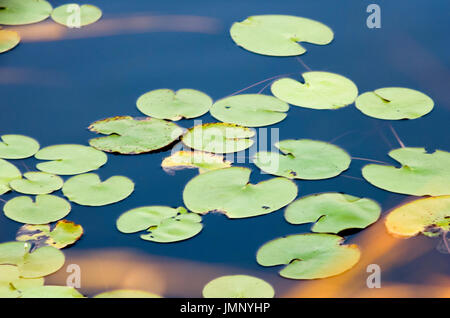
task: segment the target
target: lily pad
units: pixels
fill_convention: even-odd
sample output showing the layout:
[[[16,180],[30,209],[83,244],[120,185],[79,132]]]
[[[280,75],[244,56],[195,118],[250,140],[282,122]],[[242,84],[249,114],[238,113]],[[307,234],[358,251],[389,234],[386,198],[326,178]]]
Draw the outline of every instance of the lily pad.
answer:
[[[203,151],[215,153],[231,153],[241,151],[251,147],[254,141],[249,139],[255,135],[255,131],[246,127],[225,123],[206,123],[208,124],[198,125],[190,128],[182,138],[182,142],[187,146],[193,149]]]
[[[265,281],[256,277],[245,275],[230,275],[228,276],[223,276],[215,279],[206,284],[203,290],[203,297],[206,298],[273,298],[275,293],[273,287]]]
[[[61,219],[68,215],[71,209],[70,204],[65,199],[52,195],[37,195],[34,202],[31,197],[23,196],[16,197],[6,202],[3,209],[6,216],[14,221],[29,224],[44,224],[56,221]]]
[[[100,19],[102,15],[102,11],[98,7],[91,5],[87,4],[83,5],[73,4],[65,4],[54,9],[50,17],[56,22],[63,25],[70,27],[79,27],[88,25],[94,23]],[[79,12],[79,20],[73,19],[73,15]]]
[[[364,228],[375,222],[379,218],[381,210],[380,206],[374,201],[366,198],[360,198],[346,194],[336,193],[324,193],[307,196],[295,201],[287,207],[285,214],[285,218],[289,223],[294,224],[315,223],[312,229],[313,232],[332,233],[338,233],[343,230],[357,228]]]
[[[59,220],[53,228],[49,224],[37,225],[32,225],[28,224],[23,226],[18,230],[16,240],[32,243],[35,248],[43,246],[52,246],[56,248],[61,249],[76,242],[83,234],[83,228],[73,222],[65,220]]]
[[[64,195],[71,201],[81,205],[94,206],[101,206],[111,204],[126,199],[134,190],[134,183],[129,178],[122,176],[113,176],[102,182],[97,174],[83,174],[72,177],[65,182],[62,190]]]
[[[243,94],[225,98],[215,102],[210,111],[213,117],[223,122],[236,124],[251,127],[257,127],[271,125],[282,121],[287,115],[286,113],[289,109],[289,105],[286,103],[272,96],[257,94]]]
[[[420,233],[433,236],[433,233],[445,232],[450,231],[450,196],[442,196],[418,199],[407,203],[391,211],[386,217],[385,224],[388,232],[396,236],[404,237],[406,238],[414,236]]]
[[[298,234],[284,237],[273,240],[263,245],[257,252],[257,263],[263,266],[268,266],[287,265],[279,272],[282,277],[293,279],[314,279],[330,277],[340,274],[348,270],[358,262],[360,257],[360,251],[356,245],[342,245],[343,241],[342,237],[330,234]]]
[[[40,163],[35,166],[40,170],[49,173],[60,175],[70,175],[79,174],[95,170],[102,166],[107,162],[107,158],[106,154],[91,147],[80,145],[68,144],[66,145],[60,145],[50,146],[42,149],[36,153],[35,158],[42,160],[52,160],[52,161]]]
[[[231,167],[212,171],[199,175],[190,180],[186,186],[183,193],[183,197],[185,205],[188,209],[196,213],[205,214],[211,211],[215,211],[222,212],[230,218],[243,218],[267,214],[274,211],[278,210],[293,201],[297,195],[297,187],[294,182],[283,178],[275,178],[255,184],[249,183],[251,171],[250,169],[238,167]]]
[[[213,170],[230,167],[231,166],[231,162],[224,160],[223,156],[199,151],[178,151],[170,156],[165,158],[162,162],[161,166],[166,172],[171,173],[174,171],[179,170],[186,168],[198,168],[200,173],[202,173]]]
[[[283,154],[272,152],[260,152],[256,153],[253,160],[254,164],[264,171],[268,173],[293,179],[301,179],[312,180],[325,179],[337,176],[348,168],[352,158],[342,149],[332,144],[320,141],[304,139],[298,140],[284,140],[274,144]]]
[[[25,289],[44,285],[44,280],[42,277],[38,278],[24,278],[20,277],[20,272],[18,266],[14,265],[0,265],[0,298],[17,298],[20,296],[20,292]]]
[[[238,45],[249,51],[263,55],[278,56],[293,56],[305,53],[307,51],[297,42],[306,42],[314,44],[325,45],[331,42],[334,36],[333,32],[330,28],[323,24],[314,20],[300,17],[284,15],[260,15],[249,17],[241,22],[237,22],[233,24],[230,30],[230,34],[234,42]]]
[[[30,157],[34,155],[38,151],[40,146],[38,142],[34,139],[26,136],[18,135],[1,135],[2,142],[0,142],[0,158],[7,159],[22,159]]]
[[[211,98],[201,91],[190,89],[181,89],[175,92],[169,89],[158,89],[146,93],[139,97],[137,101],[137,108],[143,113],[148,116],[161,119],[167,119],[175,121],[185,118],[193,118],[198,117],[208,112],[213,102]]]
[[[94,298],[161,298],[161,296],[148,292],[139,290],[123,289],[117,289],[119,290],[115,290],[101,293],[94,296]]]
[[[180,127],[173,123],[164,120],[153,118],[136,119],[129,116],[118,116],[94,122],[88,127],[91,131],[107,135],[109,136],[91,139],[89,142],[91,146],[100,150],[108,152],[115,152],[123,154],[136,154],[148,152],[160,149],[172,143],[182,135],[183,131]]]
[[[378,89],[372,92],[367,92],[361,95],[356,99],[355,104],[358,109],[366,115],[371,117],[388,120],[415,119],[424,116],[432,110],[434,106],[433,100],[429,97],[421,92],[408,88],[392,87]]]
[[[0,160],[0,195],[1,195],[11,190],[10,186],[9,185],[11,181],[18,179],[20,179],[22,176],[21,172],[12,164],[5,160],[1,159]]]
[[[392,166],[373,164],[366,165],[362,170],[362,175],[368,182],[377,187],[388,191],[418,196],[431,195],[431,196],[450,195],[450,153],[443,151],[437,150],[433,153],[427,153],[424,148],[413,148],[408,147],[391,150],[388,155],[403,165],[400,169]]]
[[[0,24],[7,25],[20,25],[36,23],[46,19],[50,16],[53,8],[49,2],[42,0],[0,0]]]
[[[21,298],[83,298],[85,297],[74,288],[69,286],[57,286],[47,285],[45,286],[36,287],[24,290],[21,295]]]
[[[62,188],[64,182],[61,178],[55,175],[42,172],[28,172],[23,175],[26,179],[17,179],[10,182],[10,186],[14,191],[25,194],[30,194],[34,195],[43,194],[48,194]]]
[[[283,78],[276,81],[271,85],[272,94],[281,100],[293,105],[313,109],[338,109],[349,105],[353,103],[358,95],[358,88],[351,80],[341,75],[327,72],[306,72],[302,74],[305,83],[304,84],[290,78]]]
[[[3,53],[8,51],[12,49],[17,46],[20,42],[20,36],[17,32],[9,30],[0,30],[0,53]]]

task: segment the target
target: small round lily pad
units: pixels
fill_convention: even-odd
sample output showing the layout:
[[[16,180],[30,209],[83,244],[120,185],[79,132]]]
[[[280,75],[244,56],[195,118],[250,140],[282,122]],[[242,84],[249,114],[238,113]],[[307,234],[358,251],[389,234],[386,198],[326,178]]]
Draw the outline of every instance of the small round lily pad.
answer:
[[[273,287],[265,281],[256,277],[245,275],[230,275],[228,276],[223,276],[215,279],[206,284],[203,290],[203,297],[206,298],[273,298],[275,293]]]
[[[50,16],[53,8],[49,2],[42,0],[0,0],[0,24],[7,25],[20,25],[36,23],[46,19]]]
[[[74,288],[69,286],[60,286],[46,285],[44,286],[36,287],[24,290],[21,294],[21,298],[83,298],[85,297]]]
[[[231,166],[231,162],[224,160],[223,156],[199,151],[178,151],[170,156],[165,158],[162,162],[161,166],[165,171],[169,173],[186,168],[198,168],[200,173],[203,173],[208,171],[230,167]]]
[[[124,289],[117,289],[119,290],[115,290],[101,293],[94,296],[94,298],[161,298],[161,296],[145,291],[138,290]]]
[[[0,143],[0,158],[7,159],[22,159],[30,157],[34,155],[38,151],[40,146],[38,142],[34,139],[26,136],[18,135],[5,135],[1,136],[2,141]]]
[[[1,195],[11,190],[11,189],[9,185],[11,181],[16,180],[21,178],[22,176],[21,172],[12,164],[5,160],[1,159],[0,160],[0,195]]]
[[[0,53],[3,53],[8,51],[12,49],[17,46],[20,42],[20,36],[17,32],[10,30],[0,30]]]
[[[48,194],[57,190],[61,189],[63,185],[63,181],[60,177],[55,175],[42,172],[28,172],[23,175],[25,179],[17,179],[10,182],[10,186],[14,191],[25,194],[37,195],[40,194]]]
[[[74,4],[65,4],[54,9],[51,14],[51,18],[56,22],[63,25],[70,27],[79,27],[88,25],[94,23],[100,19],[102,15],[102,11],[97,7],[92,5],[86,4],[82,5]],[[79,17],[76,16],[79,15]]]

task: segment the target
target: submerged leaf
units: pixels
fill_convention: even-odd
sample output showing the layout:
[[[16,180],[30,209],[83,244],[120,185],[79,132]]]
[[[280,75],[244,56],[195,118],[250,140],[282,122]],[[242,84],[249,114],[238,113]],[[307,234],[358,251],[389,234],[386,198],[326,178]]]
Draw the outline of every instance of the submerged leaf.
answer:
[[[138,290],[124,289],[117,289],[119,290],[115,290],[101,293],[94,296],[94,298],[161,298],[161,296],[145,291]]]
[[[7,159],[22,159],[30,157],[34,155],[38,151],[40,146],[38,142],[34,139],[26,136],[20,135],[1,135],[2,142],[0,142],[0,158]]]
[[[54,9],[51,14],[51,18],[56,22],[63,25],[71,27],[79,27],[88,25],[94,23],[100,19],[102,15],[102,11],[98,7],[91,5],[87,4],[83,5],[73,4],[65,4]],[[74,19],[74,14],[79,14],[79,20]]]
[[[22,177],[21,172],[12,164],[5,160],[1,159],[0,160],[0,195],[1,195],[11,190],[10,185],[9,187],[10,182],[14,180],[19,179]]]
[[[179,151],[166,158],[162,161],[161,167],[167,172],[170,173],[174,171],[179,170],[186,168],[198,168],[200,173],[203,173],[211,170],[215,170],[223,168],[231,167],[231,162],[224,160],[223,156],[213,154],[199,151]]]
[[[341,75],[327,72],[316,72],[306,72],[302,74],[305,83],[303,84],[293,79],[287,78],[280,79],[274,82],[271,87],[272,94],[278,98],[292,105],[308,108],[317,109],[336,109],[344,107],[353,103],[358,95],[358,88],[351,80]]]
[[[182,118],[193,118],[198,117],[206,113],[212,105],[212,99],[207,95],[201,91],[190,89],[181,89],[175,92],[169,89],[158,89],[146,93],[139,97],[137,101],[137,108],[143,113],[148,116],[161,119],[167,119],[176,121]]]
[[[288,265],[279,272],[282,277],[294,279],[313,279],[324,278],[337,275],[348,270],[358,262],[360,257],[360,251],[356,245],[342,245],[343,238],[339,236],[330,234],[299,234],[295,235],[291,235],[273,240],[263,245],[257,252],[257,261],[261,266],[267,266]]]
[[[284,140],[274,144],[283,154],[271,152],[257,152],[253,160],[254,164],[264,171],[268,173],[293,179],[301,179],[312,180],[325,179],[337,176],[349,167],[351,160],[350,156],[342,149],[332,144],[320,141],[305,139],[298,140]]]
[[[24,290],[21,295],[21,298],[84,298],[84,296],[80,293],[73,287],[67,286],[57,286],[47,285],[45,286],[36,287]]]
[[[129,116],[118,116],[94,122],[88,127],[91,131],[107,135],[109,136],[91,139],[89,142],[91,146],[100,150],[108,152],[115,152],[123,154],[138,154],[157,150],[169,145],[181,136],[183,132],[182,128],[173,123],[163,120],[155,118],[135,119]]]
[[[230,30],[230,34],[234,42],[245,49],[255,53],[273,56],[293,56],[305,53],[307,51],[297,42],[306,42],[321,45],[325,45],[331,42],[334,36],[332,30],[322,23],[309,19],[300,17],[284,15],[260,15],[249,17],[241,22],[237,22],[233,24]]]
[[[42,172],[28,172],[23,175],[26,179],[17,179],[10,182],[10,186],[14,191],[25,194],[37,195],[40,194],[48,194],[57,190],[61,189],[63,185],[63,180],[59,177],[55,175]]]
[[[255,184],[248,183],[251,172],[250,168],[232,167],[212,171],[199,175],[190,180],[185,187],[183,194],[184,203],[188,209],[196,213],[205,214],[211,211],[216,211],[224,213],[230,218],[243,218],[262,215],[278,210],[293,201],[297,195],[297,186],[291,181],[284,178],[275,178]]]
[[[245,275],[230,275],[228,276],[223,276],[215,279],[206,284],[203,290],[203,297],[206,298],[273,298],[275,293],[273,287],[265,281],[256,277]]]
[[[393,166],[387,166],[375,164],[366,165],[362,170],[362,175],[368,182],[377,187],[388,191],[418,196],[429,195],[433,196],[446,195],[450,195],[450,155],[448,152],[437,150],[433,153],[427,153],[424,148],[413,148],[408,147],[391,150],[388,155],[403,165],[400,169]]]
[[[0,0],[0,24],[7,25],[19,25],[35,23],[42,21],[49,17],[53,9],[50,3],[46,1],[42,0]]]
[[[6,52],[12,49],[17,46],[20,42],[20,36],[17,32],[9,30],[0,30],[0,53]]]

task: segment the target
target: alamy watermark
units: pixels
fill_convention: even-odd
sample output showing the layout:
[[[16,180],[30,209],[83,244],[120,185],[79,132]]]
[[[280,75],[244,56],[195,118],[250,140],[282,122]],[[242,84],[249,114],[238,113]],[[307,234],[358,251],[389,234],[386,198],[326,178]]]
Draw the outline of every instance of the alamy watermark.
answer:
[[[381,28],[381,9],[379,5],[377,4],[370,4],[369,6],[368,4],[366,11],[367,13],[371,13],[367,18],[366,23],[367,27],[371,29],[377,28]]]

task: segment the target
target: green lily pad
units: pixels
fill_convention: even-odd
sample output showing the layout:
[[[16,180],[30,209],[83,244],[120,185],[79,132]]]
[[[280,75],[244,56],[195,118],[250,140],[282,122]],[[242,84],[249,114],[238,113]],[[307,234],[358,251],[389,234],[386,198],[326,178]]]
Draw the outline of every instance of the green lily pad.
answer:
[[[172,143],[182,135],[183,131],[180,127],[173,123],[163,120],[154,118],[136,119],[129,116],[118,116],[94,122],[88,127],[91,131],[107,135],[109,136],[91,139],[89,142],[91,146],[100,150],[108,152],[116,152],[122,154],[136,154],[148,152],[160,149]]]
[[[256,277],[245,275],[230,275],[228,276],[223,276],[215,279],[206,284],[203,290],[203,297],[206,298],[273,298],[275,293],[273,287],[265,281]]]
[[[320,141],[304,139],[298,140],[284,140],[274,144],[283,154],[272,152],[260,152],[256,153],[253,159],[254,164],[267,173],[294,179],[301,179],[312,180],[325,179],[337,176],[348,168],[352,158],[342,149],[332,144]]]
[[[48,194],[62,188],[64,182],[61,178],[55,175],[42,172],[28,172],[23,175],[26,179],[18,179],[10,181],[10,186],[14,191],[25,194],[37,195],[40,194]]]
[[[65,4],[54,9],[51,14],[51,18],[56,22],[63,25],[70,27],[79,27],[88,25],[94,23],[100,19],[102,15],[102,11],[98,7],[91,5],[87,4],[83,5],[73,4]],[[74,20],[73,17],[75,13],[79,13],[79,20]]]
[[[69,286],[58,286],[46,285],[44,286],[36,287],[24,290],[21,294],[21,298],[83,298],[85,297],[74,288]]]
[[[66,144],[68,145],[60,145],[50,146],[42,149],[36,153],[35,157],[40,160],[52,160],[52,161],[40,163],[35,166],[40,170],[49,173],[60,175],[70,175],[79,174],[95,170],[102,166],[107,162],[107,158],[106,154],[91,147],[79,145]]]
[[[352,267],[359,261],[360,255],[360,251],[356,245],[342,245],[343,238],[339,236],[330,234],[299,234],[295,235],[291,235],[273,240],[263,245],[257,252],[257,263],[263,266],[268,266],[287,265],[279,272],[282,277],[293,279],[314,279],[330,277],[343,273]]]
[[[94,296],[94,298],[161,298],[161,296],[148,292],[139,290],[123,289],[117,289],[119,290],[115,290],[101,293]]]
[[[180,170],[186,168],[199,168],[199,173],[203,173],[208,171],[226,168],[231,166],[231,162],[224,160],[223,156],[199,151],[179,151],[166,158],[162,161],[161,165],[164,170],[170,174],[177,170]]]
[[[231,153],[241,151],[251,147],[254,141],[248,138],[255,136],[255,131],[246,127],[225,123],[206,123],[208,124],[198,125],[190,128],[182,138],[182,142],[187,146],[193,149],[203,151],[215,153]]]
[[[289,109],[289,105],[286,103],[272,96],[257,94],[243,94],[225,98],[215,102],[210,111],[213,117],[223,122],[236,124],[251,127],[257,127],[271,125],[282,121],[287,115],[286,113]]]
[[[10,186],[9,185],[11,181],[18,179],[20,179],[22,176],[21,172],[12,164],[5,160],[1,159],[0,160],[0,195],[1,195],[11,190]]]
[[[65,182],[62,190],[64,195],[71,201],[81,205],[92,206],[101,206],[111,204],[126,199],[134,190],[134,183],[129,178],[122,176],[113,176],[102,182],[97,174],[83,174],[72,177]]]
[[[134,233],[146,230],[150,233],[140,235],[140,237],[145,240],[162,243],[176,242],[188,239],[196,235],[202,230],[203,226],[201,223],[202,217],[194,213],[190,213],[185,209],[181,207],[176,209],[163,206],[148,206],[134,209],[126,212],[119,217],[117,221],[117,227],[120,232],[125,233]]]
[[[32,225],[28,224],[21,227],[18,231],[16,236],[16,240],[32,243],[34,247],[48,246],[52,246],[56,248],[61,249],[76,242],[83,234],[83,228],[73,222],[65,220],[59,220],[53,228],[48,224],[38,225]]]
[[[7,25],[19,25],[36,23],[46,19],[50,16],[53,8],[49,2],[42,0],[0,0],[0,24]]]
[[[25,289],[44,285],[44,280],[42,277],[38,278],[24,278],[20,277],[20,272],[18,266],[14,265],[0,265],[0,298],[17,298],[20,296],[20,292]]]
[[[333,32],[330,28],[323,24],[314,20],[300,17],[284,15],[260,15],[249,17],[241,22],[237,22],[233,24],[230,30],[230,34],[234,42],[238,45],[249,51],[263,55],[276,56],[293,56],[305,53],[307,51],[297,42],[306,42],[321,45],[325,45],[331,42],[334,36]]]
[[[433,153],[427,153],[424,148],[413,148],[408,147],[391,150],[388,155],[403,165],[400,169],[393,166],[389,166],[374,164],[370,164],[363,167],[362,172],[363,177],[370,183],[375,186],[382,189],[393,192],[418,196],[431,195],[431,196],[450,195],[450,172],[449,168],[450,164],[450,155],[448,152],[437,150]]]
[[[421,92],[408,88],[392,87],[378,89],[372,92],[367,92],[359,96],[358,97],[355,102],[355,106],[366,115],[371,117],[388,120],[415,119],[421,117],[429,113],[434,108],[434,103],[432,99]]]
[[[137,108],[143,113],[148,116],[161,119],[167,119],[175,121],[185,118],[195,118],[207,113],[212,105],[212,99],[207,95],[201,91],[190,89],[181,89],[175,92],[169,89],[158,89],[146,93],[139,97],[137,101]]]
[[[341,75],[325,72],[306,72],[302,74],[305,82],[304,84],[290,78],[283,78],[276,81],[271,85],[272,94],[281,100],[293,105],[307,108],[318,109],[338,109],[349,105],[353,103],[358,95],[358,88],[351,80]]]
[[[250,168],[232,167],[212,171],[201,174],[191,179],[185,187],[183,194],[185,206],[190,210],[197,213],[205,214],[211,211],[215,211],[222,212],[230,218],[243,218],[262,215],[278,210],[293,201],[297,195],[297,187],[294,182],[284,178],[275,178],[255,184],[248,183],[251,172]]]
[[[40,146],[38,142],[34,139],[26,136],[18,135],[1,135],[2,142],[0,142],[0,158],[7,159],[22,159],[30,157],[34,155],[38,151]]]
[[[25,196],[16,197],[6,202],[3,209],[6,216],[14,221],[29,224],[44,224],[56,221],[62,219],[70,213],[71,207],[67,201],[57,196],[51,195],[38,195],[33,203],[32,198]]]
[[[17,46],[20,42],[20,36],[17,32],[9,30],[0,30],[0,53],[3,53],[8,51],[12,49]]]
[[[298,199],[288,206],[285,212],[285,218],[289,223],[294,224],[315,223],[311,232],[334,233],[338,233],[343,230],[357,228],[364,228],[375,222],[379,218],[381,210],[380,206],[374,201],[366,198],[360,198],[346,194],[336,193],[324,193],[320,194],[315,194]]]

